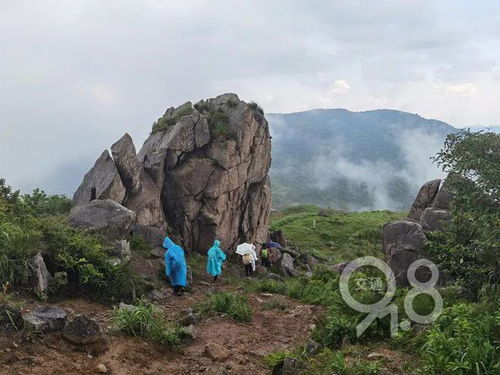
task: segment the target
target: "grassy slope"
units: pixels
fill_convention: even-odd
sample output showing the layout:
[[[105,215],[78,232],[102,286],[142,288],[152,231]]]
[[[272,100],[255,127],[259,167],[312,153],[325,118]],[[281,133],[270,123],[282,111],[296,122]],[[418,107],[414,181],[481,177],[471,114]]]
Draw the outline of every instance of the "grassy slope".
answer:
[[[272,219],[271,230],[283,230],[286,238],[301,251],[308,251],[318,254],[332,262],[339,262],[353,259],[357,257],[367,255],[382,256],[381,235],[382,226],[387,222],[400,219],[406,216],[406,212],[374,211],[347,213],[342,211],[328,210],[322,210],[315,206],[296,206],[274,213]]]

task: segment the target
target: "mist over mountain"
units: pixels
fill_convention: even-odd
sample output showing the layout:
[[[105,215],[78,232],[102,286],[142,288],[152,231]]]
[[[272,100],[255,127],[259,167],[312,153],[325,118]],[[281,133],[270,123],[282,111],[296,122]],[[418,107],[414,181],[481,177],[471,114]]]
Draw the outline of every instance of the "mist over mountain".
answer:
[[[271,172],[273,188],[273,205],[277,208],[297,204],[310,204],[350,210],[385,209],[400,210],[409,208],[420,186],[426,181],[444,176],[442,171],[429,159],[442,148],[445,137],[458,129],[441,121],[426,119],[418,115],[394,110],[376,110],[361,112],[353,112],[343,109],[318,109],[303,112],[284,114],[267,114],[273,138],[273,160]]]

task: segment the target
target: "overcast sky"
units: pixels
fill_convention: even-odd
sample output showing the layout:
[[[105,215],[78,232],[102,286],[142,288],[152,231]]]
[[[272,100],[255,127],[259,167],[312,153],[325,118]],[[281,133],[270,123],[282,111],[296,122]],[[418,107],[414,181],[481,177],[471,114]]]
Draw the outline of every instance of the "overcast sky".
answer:
[[[25,189],[39,186],[50,192],[71,192],[79,183],[83,174],[98,156],[125,132],[130,132],[139,148],[150,130],[151,125],[169,106],[213,96],[225,92],[237,92],[242,99],[258,101],[267,112],[288,112],[319,108],[343,107],[352,110],[394,108],[445,121],[455,126],[499,124],[500,60],[500,1],[421,0],[239,1],[165,1],[142,0],[50,1],[0,0],[0,177],[6,178],[9,184]]]

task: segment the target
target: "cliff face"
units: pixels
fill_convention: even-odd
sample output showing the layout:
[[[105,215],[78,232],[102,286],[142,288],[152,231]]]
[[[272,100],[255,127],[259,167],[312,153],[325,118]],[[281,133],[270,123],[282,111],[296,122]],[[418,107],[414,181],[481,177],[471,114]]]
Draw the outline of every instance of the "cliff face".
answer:
[[[136,157],[133,141],[127,134],[112,146],[113,159],[102,156],[84,179],[74,198],[76,205],[86,204],[93,199],[112,199],[137,213],[137,225],[157,228],[161,230],[166,229],[189,250],[205,252],[216,238],[221,240],[224,247],[231,247],[240,241],[265,242],[271,204],[270,181],[268,175],[271,162],[271,141],[268,125],[259,106],[241,101],[235,94],[225,94],[193,105],[189,102],[177,108],[170,108],[154,125],[152,133]],[[117,187],[126,190],[126,194],[111,194]]]

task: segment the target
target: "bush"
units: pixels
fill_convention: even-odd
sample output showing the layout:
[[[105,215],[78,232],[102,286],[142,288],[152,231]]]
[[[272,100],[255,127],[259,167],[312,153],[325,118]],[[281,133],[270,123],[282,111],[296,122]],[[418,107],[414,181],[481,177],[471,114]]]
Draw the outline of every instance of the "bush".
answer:
[[[472,374],[492,374],[500,372],[499,353],[499,342],[497,337],[500,327],[500,313],[496,308],[489,309],[479,305],[460,303],[445,309],[441,315],[431,327],[422,340],[423,344],[420,350],[423,361],[422,374],[457,374],[461,375]]]
[[[194,105],[194,108],[201,113],[208,112],[210,111],[210,107],[209,103],[204,101],[200,101]]]
[[[163,131],[176,124],[181,117],[189,115],[193,113],[193,107],[187,107],[178,111],[175,116],[171,116],[168,112],[154,123],[152,127],[152,133]]]
[[[113,265],[109,249],[104,240],[97,236],[88,234],[80,230],[68,226],[63,220],[55,219],[47,219],[41,224],[42,238],[47,250],[48,265],[52,272],[65,272],[68,276],[68,285],[73,292],[78,291],[94,296],[100,300],[111,302],[120,300],[131,301],[138,295],[142,295],[148,287],[144,280],[138,275],[126,264]]]
[[[142,337],[166,346],[175,347],[179,347],[186,334],[185,329],[179,326],[169,325],[161,315],[157,306],[143,301],[139,301],[136,306],[131,307],[117,308],[114,310],[113,323],[119,330],[124,332],[131,336]]]
[[[36,189],[33,194],[21,196],[11,193],[3,182],[2,189],[0,227],[0,284],[7,284],[21,291],[31,291],[33,275],[33,257],[36,253],[41,252],[49,270],[54,277],[47,292],[51,297],[62,294],[84,293],[102,301],[131,300],[137,295],[144,293],[147,287],[146,283],[126,265],[112,265],[109,250],[110,246],[102,238],[71,227],[66,222],[60,215],[67,209],[67,199],[59,196],[48,196]]]
[[[446,181],[449,189],[454,192],[454,198],[451,205],[450,218],[443,233],[434,235],[428,246],[428,251],[441,270],[451,275],[460,283],[476,293],[480,290],[483,284],[494,284],[499,282],[498,275],[495,270],[500,267],[498,253],[498,229],[500,221],[500,211],[498,207],[500,200],[499,184],[500,176],[500,134],[463,131],[458,133],[448,135],[444,149],[439,152],[434,159],[449,174]]]
[[[5,284],[7,283],[13,287],[20,287],[27,286],[33,273],[32,264],[32,259],[38,250],[40,245],[40,233],[34,229],[22,227],[13,223],[7,222],[0,223],[0,284]]]
[[[252,318],[252,312],[245,297],[233,294],[234,293],[217,293],[210,297],[207,302],[203,303],[198,307],[201,313],[205,315],[208,315],[212,313],[223,313],[228,315],[234,319],[241,322],[250,322]]]

